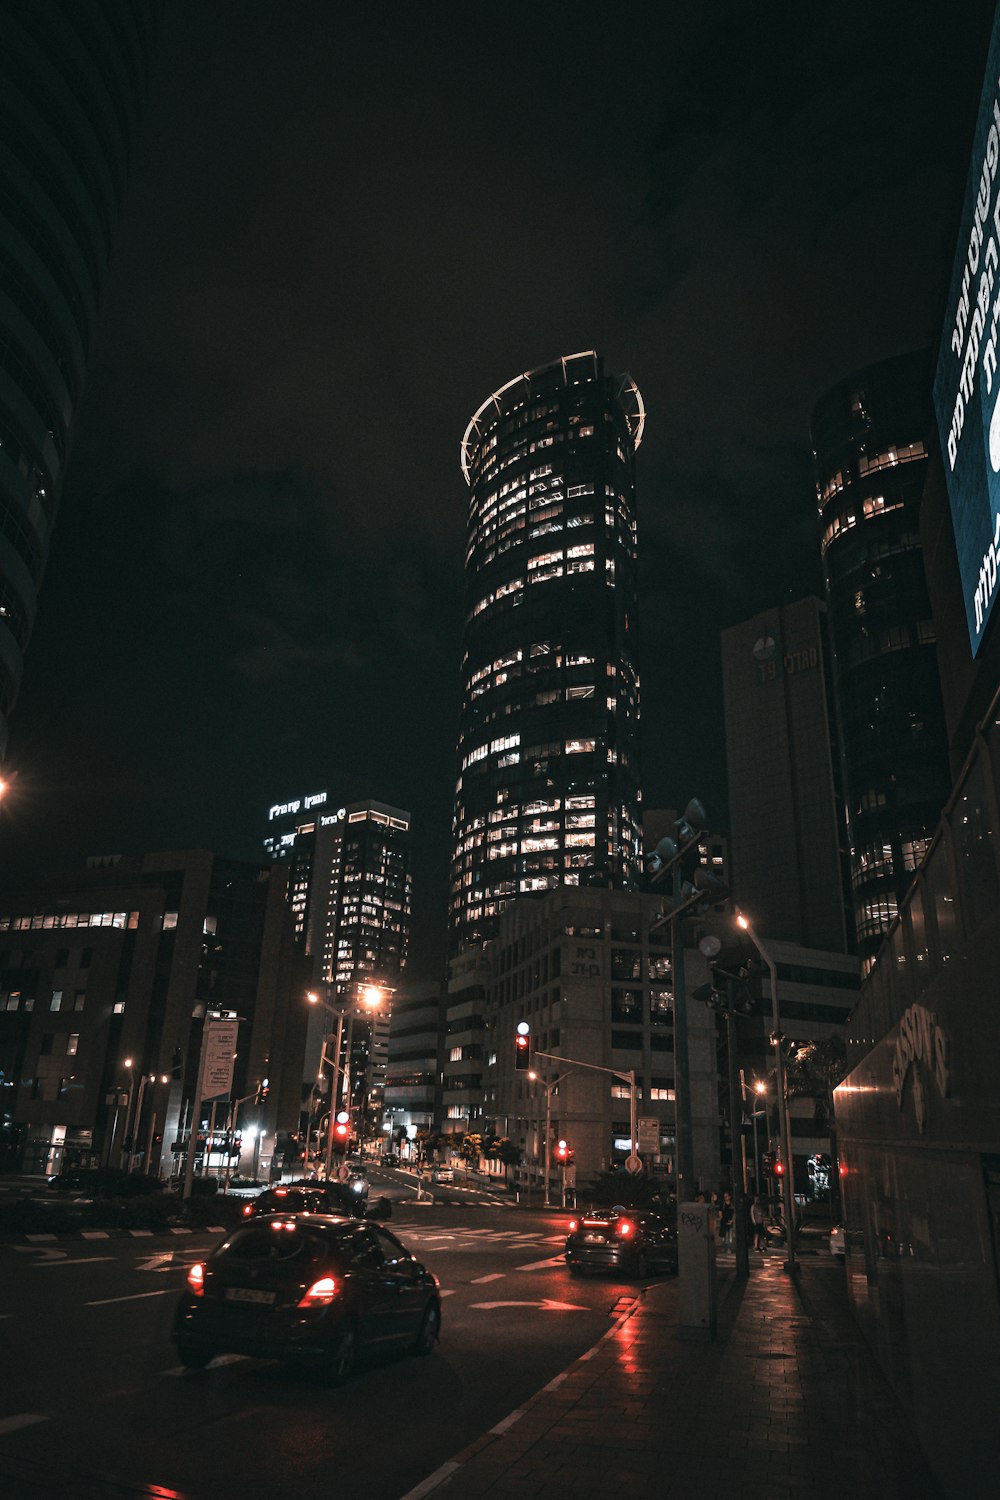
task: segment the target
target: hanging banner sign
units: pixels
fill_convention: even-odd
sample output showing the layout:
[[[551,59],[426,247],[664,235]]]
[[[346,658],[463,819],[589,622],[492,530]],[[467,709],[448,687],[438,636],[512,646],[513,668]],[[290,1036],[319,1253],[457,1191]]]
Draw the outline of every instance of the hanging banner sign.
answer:
[[[207,1100],[229,1097],[232,1088],[238,1035],[238,1021],[206,1021],[203,1041],[204,1053],[202,1099]]]

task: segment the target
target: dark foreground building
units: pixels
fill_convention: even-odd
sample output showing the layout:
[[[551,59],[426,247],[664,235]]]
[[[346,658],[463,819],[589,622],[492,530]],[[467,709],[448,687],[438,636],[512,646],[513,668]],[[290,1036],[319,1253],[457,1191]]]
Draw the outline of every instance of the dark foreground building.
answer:
[[[260,1166],[297,1133],[302,1102],[301,1065],[306,1033],[305,976],[295,947],[284,870],[216,857],[205,850],[93,862],[77,884],[42,898],[7,902],[0,912],[0,1094],[2,1161],[6,1169],[53,1172],[71,1164],[127,1166],[171,1176],[184,1163],[180,1148],[193,1116],[202,1033],[207,1016],[239,1019],[235,1069],[229,1097],[244,1102],[238,1120]],[[221,1172],[227,1159],[221,1147],[229,1099],[216,1105],[217,1153],[208,1164]],[[211,1112],[204,1102],[197,1123],[201,1159]]]
[[[527,372],[490,395],[472,416],[461,446],[462,469],[470,490],[467,551],[462,703],[453,835],[450,951],[490,937],[504,908],[520,896],[594,882],[626,889],[637,885],[640,861],[636,559],[634,460],[645,420],[640,395],[631,377],[608,372],[600,354],[587,351]]]
[[[923,352],[885,361],[854,374],[829,392],[815,407],[812,426],[843,796],[846,808],[855,928],[863,972],[870,964],[931,839],[950,782],[941,691],[920,534],[920,503],[926,477],[931,426],[931,354]]]
[[[23,654],[30,635],[68,456],[71,426],[80,400],[101,290],[109,262],[113,227],[118,217],[138,114],[144,97],[160,5],[159,0],[0,0],[0,762],[7,746],[7,721],[20,685]]]

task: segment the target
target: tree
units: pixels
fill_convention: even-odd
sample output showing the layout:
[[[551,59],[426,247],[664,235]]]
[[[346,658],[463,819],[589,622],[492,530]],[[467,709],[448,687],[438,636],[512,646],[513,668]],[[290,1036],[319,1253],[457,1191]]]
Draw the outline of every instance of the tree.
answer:
[[[458,1154],[472,1166],[477,1169],[483,1150],[483,1136],[477,1133],[466,1134]]]

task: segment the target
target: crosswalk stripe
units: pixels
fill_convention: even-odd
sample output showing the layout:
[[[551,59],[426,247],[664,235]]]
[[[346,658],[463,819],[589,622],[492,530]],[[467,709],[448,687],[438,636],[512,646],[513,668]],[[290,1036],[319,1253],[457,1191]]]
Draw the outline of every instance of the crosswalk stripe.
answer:
[[[23,1413],[0,1420],[0,1436],[28,1426],[45,1422],[51,1419],[48,1415],[42,1414]]]

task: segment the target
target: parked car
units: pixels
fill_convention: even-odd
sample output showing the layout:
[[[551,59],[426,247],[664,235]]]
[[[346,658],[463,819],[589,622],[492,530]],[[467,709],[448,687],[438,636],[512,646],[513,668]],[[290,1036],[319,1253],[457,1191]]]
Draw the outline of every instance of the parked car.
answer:
[[[216,1354],[230,1353],[307,1362],[322,1369],[335,1383],[347,1379],[366,1352],[398,1347],[426,1356],[441,1334],[441,1303],[438,1280],[385,1228],[355,1219],[298,1215],[257,1218],[242,1225],[206,1258],[191,1265],[176,1311],[172,1334],[181,1363],[192,1370],[205,1367]]]
[[[432,1169],[432,1183],[444,1184],[453,1183],[454,1179],[454,1172],[451,1166],[437,1166]]]
[[[566,1263],[572,1274],[579,1275],[585,1270],[618,1270],[642,1278],[657,1268],[673,1272],[677,1271],[677,1239],[675,1226],[666,1216],[646,1209],[627,1209],[618,1205],[610,1209],[593,1210],[570,1222],[565,1248]]]

